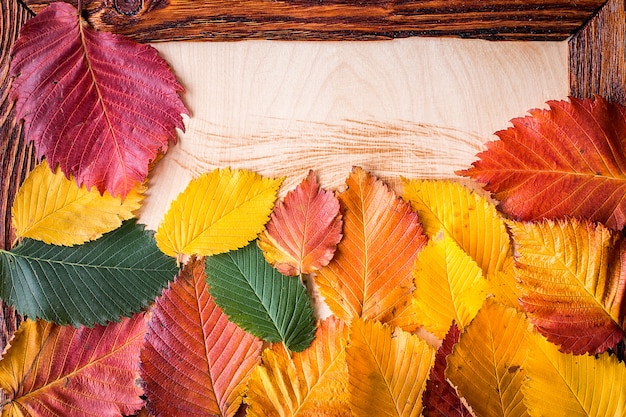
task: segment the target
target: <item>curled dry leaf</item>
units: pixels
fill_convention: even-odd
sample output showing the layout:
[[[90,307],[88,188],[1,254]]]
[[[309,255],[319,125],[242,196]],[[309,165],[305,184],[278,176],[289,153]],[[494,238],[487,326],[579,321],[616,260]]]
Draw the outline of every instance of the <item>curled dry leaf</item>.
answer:
[[[178,95],[182,89],[164,61],[153,47],[139,44],[122,36],[93,30],[82,20],[77,10],[68,3],[56,2],[47,7],[24,25],[13,48],[10,75],[15,78],[12,85],[12,96],[17,99],[16,117],[24,120],[25,137],[34,141],[38,157],[45,157],[53,169],[58,165],[67,177],[72,175],[89,189],[94,185],[101,193],[106,190],[115,196],[125,196],[135,186],[146,178],[150,161],[156,158],[158,150],[167,150],[168,142],[176,140],[175,128],[184,129],[181,113],[188,113]]]

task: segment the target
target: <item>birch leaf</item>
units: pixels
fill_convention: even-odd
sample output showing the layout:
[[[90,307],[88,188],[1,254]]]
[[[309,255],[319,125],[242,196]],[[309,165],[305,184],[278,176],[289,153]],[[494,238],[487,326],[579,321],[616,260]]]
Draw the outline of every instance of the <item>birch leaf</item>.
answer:
[[[416,288],[413,299],[418,321],[429,331],[440,339],[444,338],[453,321],[463,328],[472,320],[482,305],[487,295],[488,285],[487,281],[483,278],[481,269],[456,243],[450,236],[441,230],[420,253],[415,263],[414,273]]]
[[[268,220],[282,179],[269,179],[247,170],[231,170],[227,168],[215,170],[191,181],[187,187],[171,204],[156,234],[157,245],[166,254],[173,257],[184,255],[209,256],[241,248],[257,237]]]
[[[120,226],[123,221],[134,217],[134,211],[138,209],[143,198],[144,186],[138,185],[128,193],[123,201],[118,197],[112,197],[106,190],[102,196],[96,189],[87,190],[85,186],[79,187],[72,178],[68,180],[58,168],[53,173],[44,159],[26,178],[17,193],[13,205],[13,224],[18,238],[30,238],[43,241],[48,244],[69,246],[78,245],[96,239]]]
[[[308,416],[314,417],[323,416],[331,417],[352,416],[349,406],[347,385],[348,375],[345,349],[348,336],[348,327],[340,320],[331,316],[319,324],[314,342],[303,352],[290,354],[282,344],[276,344],[270,349],[264,351],[262,364],[256,368],[250,380],[246,401],[248,405],[247,415],[252,417],[281,416],[303,417]]]
[[[299,279],[282,275],[267,263],[255,242],[241,249],[210,257],[205,260],[208,285],[217,305],[221,307],[231,320],[245,330],[269,342],[283,342],[288,349],[295,351],[302,351],[310,345],[315,335],[315,322],[311,305],[305,288]]]
[[[0,387],[3,392],[3,416],[21,416],[28,417],[53,416],[82,417],[86,415],[115,416],[127,415],[139,410],[144,402],[140,397],[142,390],[137,386],[139,353],[145,331],[145,319],[142,313],[130,318],[124,318],[120,322],[94,328],[62,326],[43,321],[25,320],[17,331],[10,347],[0,362]]]
[[[348,189],[337,196],[345,208],[344,225],[344,237],[338,246],[335,256],[328,266],[320,270],[315,279],[321,293],[334,314],[348,322],[357,317],[385,320],[390,320],[393,316],[394,308],[410,303],[411,293],[414,288],[411,275],[412,265],[417,254],[426,242],[417,214],[412,211],[409,204],[402,201],[379,180],[359,168],[354,168],[347,181]]]
[[[528,416],[521,390],[522,384],[526,376],[526,359],[532,347],[533,337],[530,324],[521,313],[488,300],[460,337],[459,341],[447,360],[446,376],[478,416],[503,417]]]
[[[526,405],[531,416],[570,417],[607,416],[626,417],[626,367],[612,355],[602,354],[597,357],[591,356],[566,354],[559,352],[556,346],[542,338],[537,338],[536,348],[532,351],[527,362],[527,378],[522,388]]]
[[[141,354],[141,376],[144,381],[149,410],[156,417],[186,417],[211,415],[224,416],[234,416],[242,402],[248,376],[260,360],[262,344],[258,339],[242,330],[230,321],[209,295],[203,261],[190,261],[178,277],[154,304],[146,335],[146,341]]]
[[[25,137],[34,141],[38,158],[45,157],[53,168],[59,166],[68,179],[72,175],[89,189],[94,185],[101,193],[107,190],[114,196],[125,196],[136,185],[145,181],[150,161],[156,158],[158,152],[167,150],[169,141],[176,141],[175,128],[184,129],[181,113],[188,113],[178,95],[182,89],[164,61],[153,47],[140,44],[116,34],[96,31],[89,27],[72,5],[57,1],[45,8],[22,27],[20,35],[13,48],[10,75],[15,78],[12,84],[11,94],[16,100],[16,117],[24,120]]]
[[[549,110],[530,110],[530,116],[511,120],[513,127],[496,133],[500,140],[487,143],[487,150],[477,155],[480,159],[469,169],[458,173],[485,183],[485,188],[494,193],[504,212],[521,220],[553,219],[568,216],[600,222],[615,230],[621,230],[626,224],[626,200],[622,197],[626,192],[626,155],[623,150],[626,146],[626,107],[616,103],[609,103],[597,95],[592,99],[580,100],[572,97],[570,101],[548,101]]]
[[[504,221],[498,213],[495,206],[472,190],[458,183],[450,181],[418,180],[411,180],[403,179],[404,188],[403,198],[410,202],[414,209],[419,215],[426,234],[432,238],[442,229],[470,256],[474,259],[486,276],[502,269],[511,255],[510,241]]]
[[[576,353],[598,353],[613,347],[625,336],[623,311],[621,306],[626,286],[626,275],[621,266],[624,261],[624,242],[618,242],[618,236],[602,225],[571,219],[564,219],[555,221],[547,220],[537,223],[511,223],[517,255],[516,262],[516,274],[522,288],[521,304],[538,330],[552,342],[560,346],[562,351]]]
[[[334,255],[336,247],[342,236],[341,232],[342,224],[338,201],[332,192],[321,189],[318,183],[314,172],[310,171],[306,179],[299,184],[296,189],[288,193],[283,201],[278,203],[271,214],[271,218],[267,225],[265,232],[261,234],[258,243],[264,254],[266,260],[283,274],[290,276],[304,274],[309,274],[327,265]]]

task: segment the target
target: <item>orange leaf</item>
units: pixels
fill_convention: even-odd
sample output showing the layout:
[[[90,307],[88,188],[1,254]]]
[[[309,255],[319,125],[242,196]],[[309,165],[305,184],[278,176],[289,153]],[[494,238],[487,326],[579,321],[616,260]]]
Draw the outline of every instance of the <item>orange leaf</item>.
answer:
[[[209,295],[205,277],[203,261],[191,261],[178,277],[155,303],[146,335],[146,343],[142,353],[141,375],[144,379],[149,411],[156,416],[202,416],[206,415],[233,416],[241,404],[248,375],[259,361],[262,342],[231,323]]]
[[[131,414],[142,408],[141,389],[137,386],[139,353],[145,331],[145,319],[142,313],[105,326],[83,327],[60,326],[48,322],[27,320],[20,326],[8,350],[0,363],[0,387],[3,392],[3,415],[26,416],[52,416],[81,417],[87,415],[123,415]]]
[[[344,224],[344,237],[338,246],[335,256],[328,266],[320,270],[315,279],[322,295],[334,314],[348,322],[357,317],[384,320],[393,319],[394,309],[409,305],[413,288],[412,269],[415,257],[426,241],[416,213],[411,210],[410,204],[401,200],[380,181],[360,168],[354,168],[347,181],[348,189],[337,196],[345,209]]]
[[[296,189],[288,193],[283,201],[277,204],[266,227],[266,231],[260,235],[258,243],[267,261],[283,274],[290,276],[311,273],[327,265],[334,255],[336,247],[342,236],[341,231],[342,226],[339,203],[332,192],[321,189],[317,181],[315,174],[311,169],[307,178],[300,183]]]
[[[478,154],[480,160],[473,163],[473,167],[460,173],[484,183],[487,190],[494,192],[503,211],[522,220],[531,220],[569,216],[589,219],[603,223],[613,229],[620,230],[626,225],[626,201],[623,197],[626,192],[626,155],[623,151],[626,146],[626,108],[616,103],[609,103],[597,96],[593,99],[583,100],[571,98],[571,103],[564,101],[549,101],[550,110],[530,110],[531,116],[512,120],[513,127],[496,133],[501,139],[487,144],[487,151]]]

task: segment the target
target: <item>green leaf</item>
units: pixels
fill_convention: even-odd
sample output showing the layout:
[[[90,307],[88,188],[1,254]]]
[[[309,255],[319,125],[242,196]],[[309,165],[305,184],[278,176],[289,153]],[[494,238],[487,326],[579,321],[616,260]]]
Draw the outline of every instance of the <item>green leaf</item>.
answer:
[[[160,252],[156,246],[152,232],[144,231],[144,226],[136,224],[135,219],[123,223],[121,227],[95,240],[79,246],[70,247],[56,246],[25,238],[12,252],[0,251],[0,271],[2,278],[0,285],[0,297],[15,307],[20,314],[33,318],[38,317],[61,324],[84,325],[103,324],[109,321],[116,321],[123,316],[128,316],[148,305],[177,273],[175,261]]]
[[[209,290],[217,305],[221,307],[230,320],[254,335],[269,342],[283,342],[286,347],[293,351],[302,351],[310,345],[315,335],[315,321],[312,308],[305,288],[296,277],[288,277],[281,274],[269,265],[255,241],[242,249],[206,258],[206,273]]]

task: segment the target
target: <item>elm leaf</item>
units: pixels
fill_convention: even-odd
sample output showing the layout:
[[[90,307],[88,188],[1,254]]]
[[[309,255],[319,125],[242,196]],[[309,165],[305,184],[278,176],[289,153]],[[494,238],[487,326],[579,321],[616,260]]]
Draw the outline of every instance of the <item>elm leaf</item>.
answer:
[[[285,277],[266,262],[255,241],[241,249],[205,258],[206,273],[211,295],[232,321],[245,330],[269,342],[283,342],[288,349],[298,352],[308,348],[315,336],[315,322],[311,305],[305,288],[296,277]]]
[[[135,220],[124,221],[121,227],[104,235],[100,238],[82,245],[72,247],[56,246],[25,238],[12,252],[0,251],[0,272],[2,279],[0,286],[0,297],[15,307],[20,314],[35,318],[41,318],[61,324],[84,325],[102,324],[136,312],[148,305],[176,274],[177,268],[174,260],[162,254],[157,248],[151,232],[145,231],[143,225],[136,224]]]
[[[74,176],[79,184],[85,184],[89,190],[94,185],[102,194],[106,189],[114,196],[125,196],[135,186],[146,178],[150,162],[156,158],[158,152],[167,150],[169,141],[176,141],[175,128],[184,129],[181,113],[188,113],[178,95],[182,89],[164,61],[153,47],[140,44],[116,34],[96,31],[87,26],[76,9],[68,3],[56,2],[47,7],[23,26],[13,49],[10,76],[15,77],[10,94],[16,99],[16,117],[24,120],[25,137],[34,141],[38,158],[45,156],[52,168],[59,166],[66,177]]]

